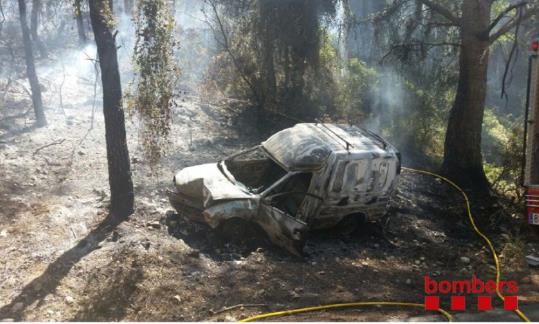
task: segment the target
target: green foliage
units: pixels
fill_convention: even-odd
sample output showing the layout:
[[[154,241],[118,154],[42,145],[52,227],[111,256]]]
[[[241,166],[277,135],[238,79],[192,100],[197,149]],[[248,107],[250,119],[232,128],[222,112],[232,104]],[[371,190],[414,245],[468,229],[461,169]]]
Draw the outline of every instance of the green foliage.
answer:
[[[173,36],[174,20],[170,13],[167,2],[163,0],[138,0],[138,14],[135,20],[136,32],[137,36],[133,56],[133,61],[136,74],[135,79],[130,85],[129,90],[126,95],[129,112],[138,114],[141,126],[139,136],[146,156],[152,165],[164,154],[164,145],[170,130],[171,110],[175,104],[174,99],[179,73],[173,55],[174,48],[176,44]]]
[[[458,74],[458,46],[450,45],[459,41],[458,29],[452,27],[440,28],[433,27],[440,21],[440,16],[424,8],[419,1],[395,1],[386,5],[385,9],[372,15],[370,23],[363,23],[359,29],[360,33],[372,26],[375,45],[364,54],[364,59],[367,66],[378,66],[378,83],[374,88],[374,92],[363,95],[368,111],[368,118],[375,121],[366,123],[377,131],[381,132],[402,151],[405,161],[416,161],[422,164],[430,164],[433,168],[439,163],[443,155],[444,139],[448,115],[454,99]],[[443,1],[443,5],[458,13],[461,1]]]
[[[220,1],[220,12],[231,47],[216,55],[210,70],[211,85],[225,95],[248,100],[268,110],[275,110],[303,121],[320,119],[361,125],[380,133],[396,145],[403,154],[405,161],[438,167],[442,159],[448,116],[454,100],[457,86],[459,46],[452,46],[460,41],[458,28],[452,27],[439,28],[440,16],[415,4],[420,2],[393,2],[391,13],[383,12],[378,15],[393,15],[396,19],[373,19],[375,44],[366,55],[344,57],[338,50],[342,44],[334,31],[335,22],[331,22],[332,11],[321,9],[308,13],[299,5],[303,1],[281,1],[256,0],[247,6]],[[510,116],[502,116],[498,110],[486,110],[483,130],[483,151],[486,173],[498,191],[518,198],[522,196],[518,183],[520,169],[521,125]],[[461,2],[445,0],[443,4],[458,14]],[[499,12],[506,4],[504,0],[494,12]],[[240,64],[234,65],[230,52]],[[308,29],[308,33],[301,34],[298,29]],[[245,79],[249,80],[255,91],[246,84]],[[361,25],[362,32],[368,29]],[[255,99],[254,92],[260,97]]]
[[[335,15],[335,1],[277,1],[259,0],[252,2],[250,6],[242,6],[243,3],[212,0],[207,1],[216,8],[214,28],[218,42],[222,44],[222,53],[218,54],[210,69],[208,86],[220,91],[225,95],[248,100],[267,111],[290,115],[298,119],[312,120],[324,113],[335,112],[335,84],[333,78],[336,51],[328,44],[330,40],[321,23],[321,17]]]
[[[373,113],[379,120],[380,131],[402,151],[407,161],[419,161],[423,163],[439,163],[443,155],[444,136],[447,117],[454,95],[454,90],[445,88],[441,88],[436,84],[429,85],[419,84],[411,80],[385,72],[381,81],[374,94],[374,98],[380,98],[381,102],[376,105],[377,109]]]
[[[504,264],[514,269],[522,265],[525,258],[526,244],[526,239],[522,234],[518,234],[504,233],[502,236],[504,241],[502,250],[500,256]]]
[[[521,180],[523,145],[523,128],[521,120],[511,121],[509,117],[502,118],[494,116],[491,110],[486,110],[483,128],[483,149],[485,162],[484,166],[487,177],[492,184],[494,190],[507,197],[517,201],[522,201],[523,197],[523,189],[521,186]]]
[[[102,1],[101,4],[102,6],[100,10],[102,15],[106,20],[107,26],[110,30],[113,30],[116,26],[117,22],[116,21],[113,13],[110,6],[109,6],[107,1]]]
[[[350,123],[357,123],[372,117],[366,106],[366,102],[368,95],[378,84],[378,75],[375,69],[370,68],[363,62],[357,58],[351,58],[347,62],[343,77],[337,78],[338,83],[337,108],[340,117]]]
[[[483,121],[482,143],[483,155],[484,159],[489,162],[494,162],[501,163],[500,159],[499,152],[503,151],[509,142],[510,131],[503,125],[499,119],[489,107],[485,111]]]

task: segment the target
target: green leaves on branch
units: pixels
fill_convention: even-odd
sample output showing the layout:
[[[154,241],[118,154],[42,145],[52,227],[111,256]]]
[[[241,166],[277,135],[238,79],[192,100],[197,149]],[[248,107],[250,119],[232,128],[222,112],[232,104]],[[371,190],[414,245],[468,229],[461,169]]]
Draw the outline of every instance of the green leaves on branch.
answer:
[[[136,40],[133,57],[133,62],[135,70],[135,80],[131,83],[126,95],[128,111],[138,116],[140,122],[139,137],[143,147],[144,153],[153,166],[164,154],[171,125],[171,118],[172,110],[175,105],[174,99],[180,71],[174,60],[173,51],[178,45],[173,36],[174,24],[174,19],[168,6],[168,2],[164,0],[138,0],[138,12],[135,19],[136,35]]]

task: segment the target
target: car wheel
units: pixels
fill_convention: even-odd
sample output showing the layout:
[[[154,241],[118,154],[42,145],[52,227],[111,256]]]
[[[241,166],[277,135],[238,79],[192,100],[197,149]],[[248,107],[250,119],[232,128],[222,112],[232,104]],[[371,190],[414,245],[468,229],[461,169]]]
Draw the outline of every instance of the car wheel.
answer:
[[[240,218],[234,218],[224,221],[217,229],[219,237],[220,236],[228,241],[239,243],[244,243],[249,240],[251,240],[259,235],[259,232],[254,224],[250,222]]]
[[[334,229],[337,234],[341,235],[348,236],[352,234],[362,225],[366,222],[366,216],[362,214],[352,214],[346,216],[336,225]]]

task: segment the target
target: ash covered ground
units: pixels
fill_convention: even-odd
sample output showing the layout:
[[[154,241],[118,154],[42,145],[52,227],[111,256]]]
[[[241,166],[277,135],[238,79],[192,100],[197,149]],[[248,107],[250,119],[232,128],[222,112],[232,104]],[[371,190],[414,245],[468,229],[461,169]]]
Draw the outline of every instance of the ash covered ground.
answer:
[[[216,160],[257,143],[265,136],[249,126],[249,111],[239,110],[237,102],[210,103],[193,93],[185,92],[181,104],[175,109],[169,154],[152,170],[146,164],[138,144],[136,119],[127,123],[136,199],[136,212],[125,222],[116,225],[107,219],[108,188],[104,128],[99,90],[94,100],[94,80],[70,75],[69,69],[62,86],[62,103],[58,94],[59,84],[50,81],[42,70],[49,127],[36,129],[32,127],[31,103],[22,81],[9,87],[0,119],[0,318],[33,321],[58,320],[231,321],[265,311],[339,302],[390,300],[423,303],[423,276],[442,279],[468,279],[474,275],[485,280],[495,278],[490,254],[466,222],[462,198],[453,189],[430,177],[404,173],[386,218],[378,223],[368,223],[355,233],[345,236],[330,231],[311,234],[303,258],[294,257],[272,246],[263,238],[251,238],[238,242],[229,241],[203,225],[187,222],[173,211],[165,195],[175,171],[179,168]],[[522,303],[536,301],[539,294],[539,272],[528,268],[521,256],[510,254],[516,239],[502,233],[511,233],[511,222],[498,225],[484,224],[502,255],[504,278],[518,281]],[[285,320],[345,320],[349,321],[408,320],[424,314],[421,310],[413,311],[397,308],[364,308],[350,310],[296,315]],[[527,252],[537,251],[537,244],[523,243]]]

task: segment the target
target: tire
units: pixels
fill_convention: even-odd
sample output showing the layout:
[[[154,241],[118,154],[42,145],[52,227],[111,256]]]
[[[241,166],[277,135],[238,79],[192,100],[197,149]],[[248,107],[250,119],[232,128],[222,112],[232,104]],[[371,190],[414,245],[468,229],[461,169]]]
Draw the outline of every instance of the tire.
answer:
[[[353,214],[345,216],[334,228],[336,234],[347,236],[351,235],[362,225],[366,222],[366,217],[364,214],[358,213],[357,214]]]
[[[240,243],[244,243],[255,238],[260,239],[260,234],[255,225],[255,224],[240,218],[232,218],[223,222],[217,229],[218,235],[224,239],[231,242]]]

